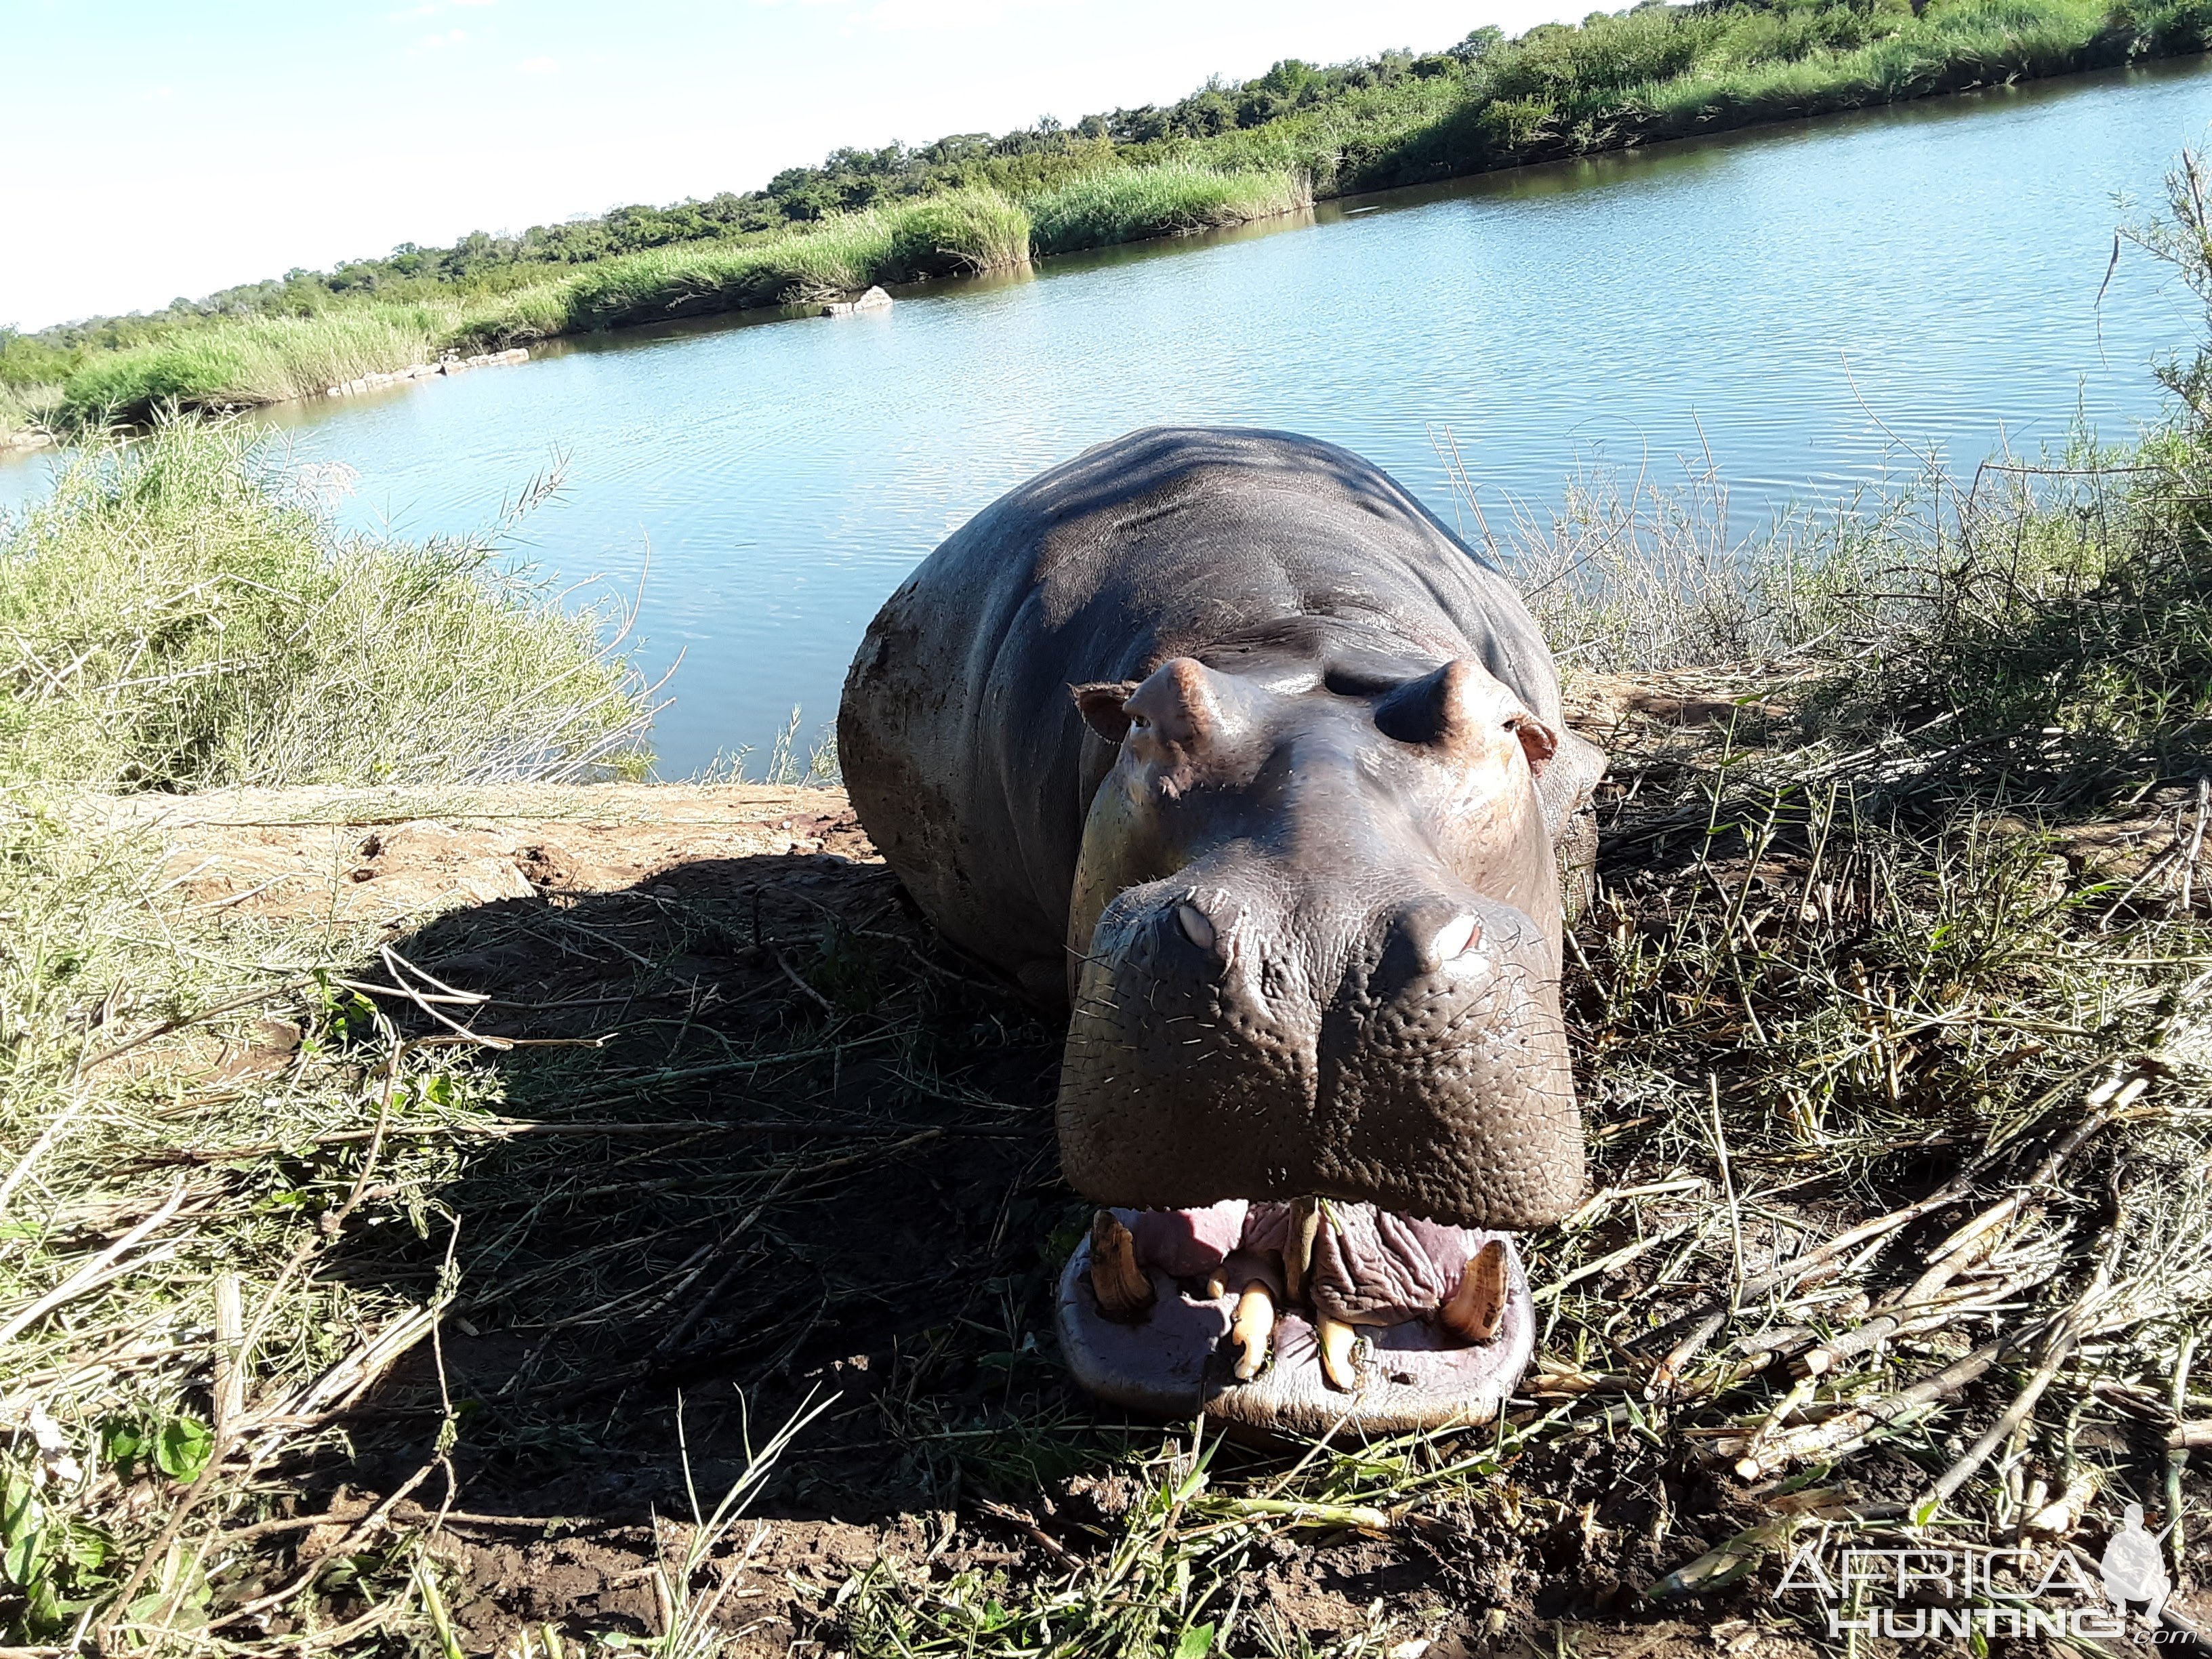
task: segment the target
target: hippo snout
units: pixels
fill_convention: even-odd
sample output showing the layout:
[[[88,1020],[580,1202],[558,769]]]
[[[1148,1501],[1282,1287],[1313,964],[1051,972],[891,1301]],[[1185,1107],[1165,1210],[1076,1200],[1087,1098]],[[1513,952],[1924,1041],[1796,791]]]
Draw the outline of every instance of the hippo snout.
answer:
[[[1524,1226],[1571,1205],[1579,1188],[1581,1149],[1553,969],[1541,929],[1526,915],[1468,892],[1431,892],[1388,899],[1357,915],[1322,904],[1286,905],[1220,887],[1172,880],[1127,890],[1103,913],[1081,967],[1059,1092],[1059,1124],[1066,1173],[1079,1190],[1111,1205],[1174,1207],[1317,1194],[1370,1203],[1457,1225]]]

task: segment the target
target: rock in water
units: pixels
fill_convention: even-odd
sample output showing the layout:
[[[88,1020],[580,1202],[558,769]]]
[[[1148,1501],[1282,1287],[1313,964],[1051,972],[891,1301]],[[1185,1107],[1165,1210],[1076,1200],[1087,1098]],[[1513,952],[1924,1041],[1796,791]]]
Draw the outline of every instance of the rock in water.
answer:
[[[822,308],[821,314],[826,317],[842,317],[890,308],[893,303],[892,298],[881,286],[872,286],[854,301],[827,303]]]

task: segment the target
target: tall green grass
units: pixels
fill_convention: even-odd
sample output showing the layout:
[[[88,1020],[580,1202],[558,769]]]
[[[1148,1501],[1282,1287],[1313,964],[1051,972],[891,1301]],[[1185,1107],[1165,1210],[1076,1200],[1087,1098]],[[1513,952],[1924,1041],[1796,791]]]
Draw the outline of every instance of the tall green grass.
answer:
[[[200,410],[239,408],[309,396],[364,374],[387,372],[434,357],[449,324],[447,313],[433,306],[367,304],[334,309],[307,318],[271,318],[220,322],[179,332],[169,340],[97,356],[70,379],[63,390],[58,413],[76,426],[142,418],[162,405]]]
[[[1849,3],[1783,0],[1780,4],[1650,7],[1589,16],[1579,26],[1544,25],[1476,55],[1463,66],[1422,78],[1369,86],[1255,125],[1173,148],[1220,169],[1256,165],[1303,170],[1322,197],[1399,185],[1978,87],[2204,50],[2212,35],[2212,3],[2201,0],[1932,0],[1917,13],[1901,0]]]
[[[216,323],[96,357],[68,381],[60,401],[60,416],[75,426],[143,420],[164,407],[198,410],[238,408],[311,395],[362,374],[391,371],[454,350],[472,351],[618,325],[821,299],[872,285],[997,269],[1025,262],[1030,253],[1028,215],[991,190],[972,190],[830,219],[816,228],[740,242],[681,244],[600,262],[563,277],[471,302],[463,295],[410,304],[337,306],[312,316]]]
[[[678,244],[596,263],[562,277],[475,301],[336,307],[307,318],[256,319],[179,331],[171,338],[100,356],[70,379],[59,402],[62,418],[79,427],[145,419],[162,408],[234,409],[311,394],[365,374],[388,371],[452,350],[470,351],[647,321],[823,300],[870,286],[986,271],[1025,264],[1033,252],[1032,214],[1051,227],[1049,252],[1182,233],[1288,211],[1311,203],[1305,180],[1285,171],[1246,168],[1225,173],[1188,161],[1094,174],[1023,204],[987,188],[962,189],[898,205],[830,217],[813,228],[740,241]]]
[[[1035,197],[1027,204],[1032,222],[1031,241],[1038,253],[1048,254],[1188,234],[1280,215],[1312,205],[1311,183],[1304,174],[1285,169],[1250,167],[1225,172],[1187,159],[1143,168],[1121,168],[1089,174]]]
[[[14,434],[33,430],[52,418],[62,398],[60,386],[38,383],[10,384],[0,381],[0,442]]]
[[[810,232],[772,237],[750,244],[686,244],[632,255],[590,267],[568,283],[569,328],[600,328],[655,318],[812,301],[879,283],[985,271],[1022,264],[1030,257],[1030,222],[1023,210],[995,191],[970,189],[893,208],[842,216]]]
[[[605,642],[606,616],[565,611],[501,561],[490,537],[410,544],[341,535],[308,490],[234,424],[170,422],[138,443],[94,442],[63,468],[51,496],[15,520],[0,517],[0,785],[55,781],[100,787],[192,789],[229,785],[368,781],[431,783],[584,777],[636,768],[649,708],[635,676]]]
[[[1018,206],[992,191],[972,189],[889,209],[833,217],[809,231],[773,235],[747,242],[678,244],[598,263],[558,282],[518,289],[455,319],[447,338],[466,349],[502,346],[568,333],[665,319],[823,300],[874,284],[988,270],[1022,264],[1030,255],[1029,218]]]

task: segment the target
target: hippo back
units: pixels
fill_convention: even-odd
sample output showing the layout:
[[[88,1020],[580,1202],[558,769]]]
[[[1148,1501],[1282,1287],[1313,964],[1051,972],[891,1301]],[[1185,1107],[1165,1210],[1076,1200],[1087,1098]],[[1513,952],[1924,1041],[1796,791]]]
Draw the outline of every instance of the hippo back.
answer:
[[[1221,672],[1352,689],[1402,682],[1457,657],[1476,659],[1550,726],[1560,724],[1558,680],[1540,635],[1513,587],[1386,473],[1341,447],[1296,434],[1246,429],[1153,428],[1099,445],[1000,497],[940,545],[890,597],[868,629],[845,684],[838,729],[840,757],[850,795],[868,832],[934,926],[1045,1004],[1065,1001],[1067,912],[1088,808],[1115,750],[1079,717],[1070,685],[1143,679],[1166,660],[1187,655]],[[1570,802],[1544,803],[1555,837]]]

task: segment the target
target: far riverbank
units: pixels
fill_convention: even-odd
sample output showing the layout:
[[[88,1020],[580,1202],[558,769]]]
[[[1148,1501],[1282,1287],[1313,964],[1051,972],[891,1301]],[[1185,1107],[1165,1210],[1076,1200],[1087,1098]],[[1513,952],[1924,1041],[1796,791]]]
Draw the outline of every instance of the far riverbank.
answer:
[[[905,153],[896,173],[839,190],[858,210],[793,209],[769,192],[731,198],[731,229],[579,262],[532,253],[531,239],[483,239],[483,258],[432,250],[233,291],[216,306],[50,330],[0,348],[0,433],[143,421],[162,407],[213,410],[281,402],[419,363],[652,322],[849,295],[867,287],[1022,268],[1042,258],[1275,217],[1332,198],[1638,147],[1660,141],[2204,51],[2212,25],[2212,1],[1932,0],[1923,6],[1814,0],[1791,5],[1646,6],[1504,40],[1481,30],[1444,54],[1394,54],[1324,71],[1288,64],[1241,88],[1207,88],[1148,125],[1127,111],[1067,128]]]

